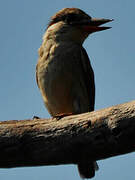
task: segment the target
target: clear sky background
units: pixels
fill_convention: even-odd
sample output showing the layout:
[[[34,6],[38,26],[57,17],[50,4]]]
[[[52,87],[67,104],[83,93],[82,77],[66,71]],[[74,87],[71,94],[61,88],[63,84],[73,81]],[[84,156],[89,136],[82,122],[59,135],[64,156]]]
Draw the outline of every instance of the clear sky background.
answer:
[[[135,27],[135,0],[119,0],[115,1],[109,0],[37,0],[0,0],[0,120],[29,119],[35,115],[46,118],[50,116],[45,108],[40,94],[36,84],[35,75],[35,68],[38,56],[37,51],[42,41],[42,36],[48,23],[50,17],[59,10],[65,7],[79,7],[93,17],[113,18],[115,21],[109,24],[113,28],[109,30],[92,34],[86,41],[84,45],[89,55],[95,73],[96,87],[96,109],[100,109],[106,107],[130,101],[135,99]],[[57,166],[26,168],[0,169],[0,180],[30,180],[52,180],[56,179],[63,180],[70,180],[68,179],[80,180],[76,166],[72,165],[66,165],[64,166]],[[135,180],[134,170],[135,164],[135,153],[129,154],[108,159],[98,162],[100,169],[96,174],[94,180],[112,180],[117,179],[122,180]]]

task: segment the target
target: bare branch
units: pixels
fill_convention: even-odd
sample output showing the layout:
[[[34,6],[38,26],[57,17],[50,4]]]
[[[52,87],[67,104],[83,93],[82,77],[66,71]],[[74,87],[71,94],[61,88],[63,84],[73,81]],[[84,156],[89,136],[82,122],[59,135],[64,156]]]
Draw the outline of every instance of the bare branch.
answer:
[[[18,167],[29,166],[49,165],[68,164],[77,164],[81,159],[94,160],[98,160],[135,151],[135,101],[111,107],[94,112],[65,117],[59,120],[55,119],[43,119],[12,121],[8,121],[0,122],[0,168]]]

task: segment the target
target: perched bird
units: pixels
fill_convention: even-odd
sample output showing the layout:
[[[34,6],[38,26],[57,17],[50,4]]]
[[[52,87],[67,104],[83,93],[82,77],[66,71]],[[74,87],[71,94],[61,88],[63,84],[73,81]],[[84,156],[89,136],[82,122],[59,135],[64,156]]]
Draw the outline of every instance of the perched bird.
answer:
[[[105,23],[113,21],[109,19],[98,19],[92,18],[80,9],[76,8],[64,8],[58,12],[52,17],[50,22],[43,37],[43,41],[41,46],[39,49],[39,57],[38,62],[36,68],[36,75],[37,83],[42,95],[44,103],[49,112],[53,117],[57,117],[66,116],[72,114],[76,114],[93,111],[94,110],[95,96],[95,90],[94,73],[87,54],[85,50],[82,45],[84,41],[88,36],[90,34],[99,31],[105,30],[111,27],[105,27],[99,26]],[[96,162],[78,162],[78,169],[81,177],[86,178],[90,178],[94,177],[97,166]]]

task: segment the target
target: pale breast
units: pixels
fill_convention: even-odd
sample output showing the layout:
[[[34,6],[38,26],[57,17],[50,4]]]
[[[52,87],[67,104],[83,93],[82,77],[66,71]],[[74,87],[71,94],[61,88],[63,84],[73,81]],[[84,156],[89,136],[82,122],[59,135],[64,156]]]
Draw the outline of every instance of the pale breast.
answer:
[[[43,62],[38,71],[38,74],[40,74],[38,79],[39,83],[39,87],[43,97],[44,101],[45,104],[49,112],[54,116],[61,114],[66,114],[71,113],[75,114],[80,112],[84,112],[88,111],[88,98],[86,90],[85,85],[82,78],[81,64],[79,64],[78,58],[79,54],[77,45],[70,43],[60,43],[60,45],[54,46],[51,47],[49,53],[48,57],[45,59],[40,59],[40,62]],[[82,104],[82,109],[80,106],[80,101]]]

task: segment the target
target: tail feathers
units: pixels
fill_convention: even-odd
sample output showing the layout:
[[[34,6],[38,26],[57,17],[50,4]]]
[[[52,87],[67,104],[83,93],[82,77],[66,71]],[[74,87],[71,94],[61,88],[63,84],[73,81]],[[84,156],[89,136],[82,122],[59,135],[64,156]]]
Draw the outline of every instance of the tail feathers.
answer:
[[[95,162],[92,162],[88,163],[82,163],[78,164],[78,169],[80,176],[80,177],[84,179],[85,178],[91,178],[95,176],[95,171],[99,169],[98,164]]]

